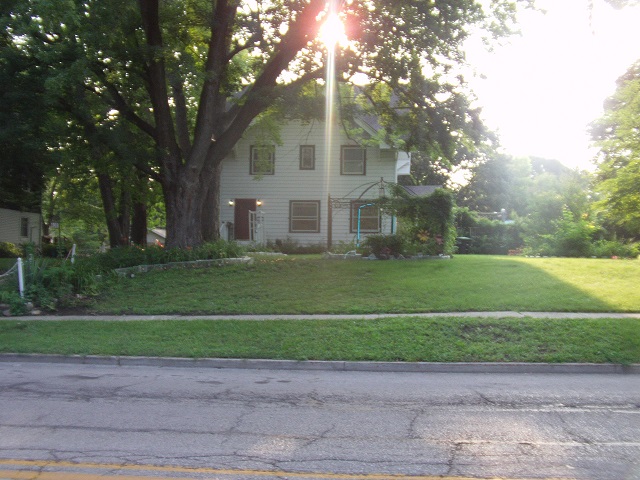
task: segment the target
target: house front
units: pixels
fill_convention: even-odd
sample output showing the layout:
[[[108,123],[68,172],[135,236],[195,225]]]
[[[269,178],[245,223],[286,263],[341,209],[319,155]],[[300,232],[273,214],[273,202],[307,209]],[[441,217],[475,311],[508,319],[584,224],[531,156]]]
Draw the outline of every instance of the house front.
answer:
[[[223,162],[221,181],[221,236],[226,239],[263,244],[268,242],[293,241],[300,245],[323,245],[327,248],[342,243],[354,243],[370,234],[389,234],[395,231],[395,219],[382,213],[375,204],[389,183],[396,183],[399,174],[409,174],[410,156],[382,144],[364,146],[348,136],[338,123],[334,126],[328,142],[324,121],[291,120],[281,126],[278,144],[261,140],[259,132],[249,130],[236,146],[232,155]],[[374,135],[373,128],[361,123],[365,134]]]
[[[8,242],[17,245],[28,243],[40,244],[42,233],[42,228],[41,215],[38,213],[26,212],[10,209],[0,208],[0,242]]]

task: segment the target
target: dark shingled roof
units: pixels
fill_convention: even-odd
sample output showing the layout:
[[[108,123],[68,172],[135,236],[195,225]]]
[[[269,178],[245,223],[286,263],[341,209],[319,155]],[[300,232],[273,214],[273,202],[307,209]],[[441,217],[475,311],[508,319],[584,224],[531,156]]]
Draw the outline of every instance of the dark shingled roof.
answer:
[[[427,196],[432,194],[438,189],[443,187],[440,185],[421,185],[417,186],[402,186],[409,194],[416,196]]]

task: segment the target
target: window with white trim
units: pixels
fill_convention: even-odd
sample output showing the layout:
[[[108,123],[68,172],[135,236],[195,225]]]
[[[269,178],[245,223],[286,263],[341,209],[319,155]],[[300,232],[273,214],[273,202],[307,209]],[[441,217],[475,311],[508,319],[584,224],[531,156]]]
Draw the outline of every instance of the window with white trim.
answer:
[[[340,163],[341,175],[366,175],[366,149],[359,146],[341,146],[341,159]]]
[[[360,233],[379,233],[381,229],[381,216],[380,209],[377,205],[366,206],[362,206],[372,202],[368,201],[357,200],[351,202],[351,225],[350,232],[355,234],[358,230],[358,210],[360,210]]]
[[[290,214],[289,233],[316,233],[320,232],[320,201],[312,201],[292,200],[290,203]]]
[[[275,146],[250,146],[250,175],[274,175],[275,167]]]
[[[300,145],[300,162],[299,166],[300,170],[315,170],[315,145]]]

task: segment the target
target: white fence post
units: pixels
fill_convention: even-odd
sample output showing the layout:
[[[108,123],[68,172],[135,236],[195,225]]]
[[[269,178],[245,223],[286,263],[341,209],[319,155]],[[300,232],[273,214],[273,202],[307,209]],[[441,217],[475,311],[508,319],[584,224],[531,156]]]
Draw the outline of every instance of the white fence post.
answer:
[[[71,264],[74,264],[75,260],[76,250],[76,244],[73,244],[71,252]]]
[[[19,288],[20,297],[24,297],[24,282],[23,265],[22,260],[19,256],[17,259],[18,278]]]

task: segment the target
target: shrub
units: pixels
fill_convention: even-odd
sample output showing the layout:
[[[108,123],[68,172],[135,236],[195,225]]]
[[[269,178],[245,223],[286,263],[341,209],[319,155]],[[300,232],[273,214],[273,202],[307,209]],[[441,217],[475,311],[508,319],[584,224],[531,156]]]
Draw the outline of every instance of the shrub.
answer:
[[[283,240],[278,239],[274,242],[268,242],[266,246],[267,250],[270,250],[287,254],[307,254],[322,253],[327,250],[326,245],[320,244],[300,245],[298,241],[289,237]]]
[[[455,210],[455,222],[457,235],[460,237],[467,237],[472,238],[465,253],[479,254],[506,255],[511,250],[517,250],[522,248],[524,243],[522,237],[523,230],[520,224],[514,223],[507,223],[500,221],[481,217],[475,212],[471,211],[466,207],[462,207]]]
[[[404,253],[404,243],[403,238],[399,235],[370,235],[365,240],[363,246],[367,248],[379,259],[388,259],[392,257],[396,257]]]
[[[131,267],[141,265],[164,264],[174,262],[240,257],[244,255],[244,249],[235,243],[220,240],[192,248],[183,249],[175,248],[165,248],[154,244],[143,248],[138,246],[112,248],[108,251],[91,257],[98,273],[104,273],[117,268]]]
[[[124,247],[112,249],[106,253],[77,257],[74,262],[30,257],[24,262],[25,282],[25,299],[42,308],[54,310],[60,302],[65,303],[75,294],[95,294],[98,290],[98,275],[108,274],[116,268],[181,261],[226,258],[242,256],[244,252],[237,244],[220,241],[205,244],[193,249],[167,249],[157,246],[151,246],[146,248],[134,247]],[[19,303],[13,296],[12,312],[24,314],[24,302],[21,298]],[[23,305],[22,309],[17,307],[13,308],[13,303]]]
[[[73,244],[71,241],[65,238],[62,241],[56,240],[55,243],[46,243],[41,246],[41,253],[43,257],[52,258],[64,258],[72,248]]]
[[[22,253],[20,248],[14,244],[9,242],[0,242],[0,258],[15,258],[20,257]]]
[[[556,230],[553,236],[555,243],[555,253],[558,256],[571,257],[586,257],[591,255],[591,240],[594,227],[582,219],[574,219],[573,214],[566,207],[563,212],[563,217],[556,222]]]
[[[402,233],[406,238],[407,246],[411,245],[416,252],[429,255],[448,254],[452,253],[455,245],[456,232],[454,225],[454,217],[453,213],[454,201],[452,193],[439,188],[430,196],[409,196],[401,190],[397,190],[398,197],[388,202],[385,208],[399,217],[399,222],[402,229]]]
[[[12,315],[22,315],[28,312],[27,311],[26,302],[20,296],[17,292],[0,291],[0,302],[7,304]]]
[[[340,241],[332,245],[331,251],[334,253],[339,254],[345,254],[356,250],[356,244],[353,242],[348,242]]]
[[[602,257],[611,257],[634,258],[640,256],[640,244],[636,243],[625,243],[615,240],[600,240],[593,244],[591,252],[593,256]]]

